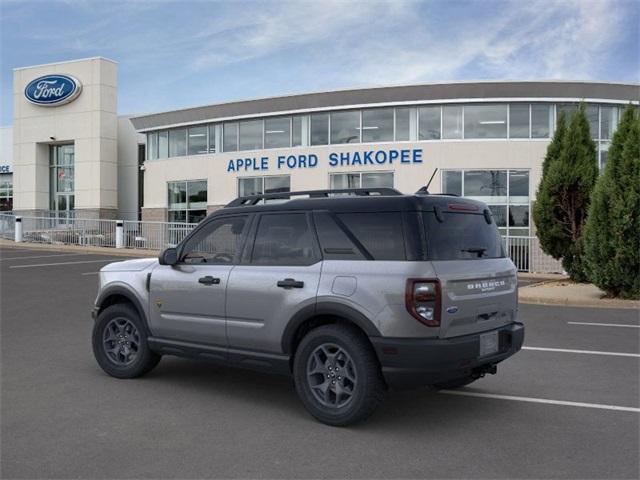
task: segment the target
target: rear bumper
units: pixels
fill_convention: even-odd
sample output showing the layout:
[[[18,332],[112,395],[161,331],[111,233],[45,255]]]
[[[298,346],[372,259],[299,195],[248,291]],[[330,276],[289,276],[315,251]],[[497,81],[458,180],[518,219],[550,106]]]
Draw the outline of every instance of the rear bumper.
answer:
[[[493,355],[479,358],[480,333],[452,338],[418,339],[371,337],[370,338],[382,367],[384,377],[389,387],[395,389],[405,389],[431,385],[469,376],[489,366],[494,365],[511,356],[521,349],[524,338],[524,324],[515,322],[498,329],[500,342],[498,352]]]

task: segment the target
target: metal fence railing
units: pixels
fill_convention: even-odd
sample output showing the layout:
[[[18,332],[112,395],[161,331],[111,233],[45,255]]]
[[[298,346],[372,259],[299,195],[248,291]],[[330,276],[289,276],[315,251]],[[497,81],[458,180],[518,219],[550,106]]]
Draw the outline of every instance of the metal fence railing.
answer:
[[[542,251],[538,237],[532,236],[509,236],[504,238],[507,254],[512,260],[520,272],[541,273],[562,273],[563,269],[561,261],[555,259]]]
[[[3,238],[13,240],[15,237],[15,216],[9,213],[0,213],[0,237]]]
[[[133,248],[159,250],[169,247],[175,246],[198,224],[192,223],[145,222],[141,221],[123,221],[124,237],[124,248]]]
[[[22,217],[22,238],[25,242],[90,246],[111,247],[116,247],[116,220],[66,218],[46,217]]]
[[[63,218],[52,216],[43,217],[22,217],[22,241],[40,243],[109,247],[117,247],[154,250],[159,250],[179,244],[197,224],[191,223],[181,223],[107,220],[97,219]],[[539,239],[534,236],[509,236],[503,238],[507,254],[520,272],[549,273],[563,273],[562,263],[544,253],[540,247]],[[16,223],[16,216],[0,212],[0,237],[11,240],[15,239]],[[117,223],[122,223],[122,234],[118,240]]]

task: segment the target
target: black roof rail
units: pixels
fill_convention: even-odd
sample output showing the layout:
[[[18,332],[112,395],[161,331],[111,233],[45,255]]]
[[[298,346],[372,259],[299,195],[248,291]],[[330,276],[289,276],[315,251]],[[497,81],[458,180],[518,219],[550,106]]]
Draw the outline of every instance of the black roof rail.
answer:
[[[261,200],[276,199],[289,199],[294,196],[307,196],[310,198],[325,198],[337,194],[348,194],[356,196],[370,196],[373,194],[379,196],[397,196],[403,194],[397,190],[392,188],[357,188],[353,189],[335,189],[286,192],[281,192],[238,197],[229,203],[224,207],[252,206],[258,204]]]

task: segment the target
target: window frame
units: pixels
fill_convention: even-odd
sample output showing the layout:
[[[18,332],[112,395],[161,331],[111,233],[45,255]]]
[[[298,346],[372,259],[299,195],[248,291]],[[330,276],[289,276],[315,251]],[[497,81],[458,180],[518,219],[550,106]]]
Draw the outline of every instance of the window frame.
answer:
[[[208,191],[209,183],[207,179],[190,179],[188,180],[172,180],[166,182],[167,218],[168,223],[178,223],[191,224],[194,222],[189,222],[189,212],[196,211],[205,211],[205,220],[207,216],[207,209],[209,200]],[[197,182],[204,182],[207,188],[207,197],[206,202],[207,204],[204,209],[200,208],[195,208],[193,209],[189,208],[189,183],[194,183]],[[185,208],[171,208],[169,200],[170,189],[170,185],[175,183],[183,183],[185,190]],[[169,216],[170,212],[185,212],[185,222],[173,222],[169,221]]]
[[[256,195],[265,195],[265,179],[268,178],[281,177],[285,178],[285,177],[289,179],[289,192],[282,192],[283,197],[292,191],[291,182],[291,175],[265,175],[263,176],[241,176],[237,177],[237,181],[236,185],[237,189],[237,197],[241,197],[240,192],[240,184],[243,179],[260,179],[261,183],[261,192]],[[277,191],[273,193],[278,193]]]

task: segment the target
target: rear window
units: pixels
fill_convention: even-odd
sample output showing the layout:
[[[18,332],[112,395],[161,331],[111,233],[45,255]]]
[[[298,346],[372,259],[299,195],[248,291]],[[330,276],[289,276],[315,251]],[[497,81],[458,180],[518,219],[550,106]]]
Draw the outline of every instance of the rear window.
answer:
[[[442,222],[437,219],[434,212],[425,212],[423,217],[426,232],[428,256],[430,260],[457,260],[497,258],[505,257],[502,241],[497,227],[494,221],[488,224],[483,214],[479,214],[452,212],[441,212]]]

